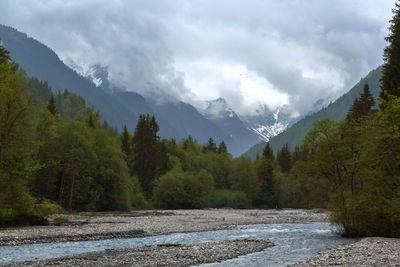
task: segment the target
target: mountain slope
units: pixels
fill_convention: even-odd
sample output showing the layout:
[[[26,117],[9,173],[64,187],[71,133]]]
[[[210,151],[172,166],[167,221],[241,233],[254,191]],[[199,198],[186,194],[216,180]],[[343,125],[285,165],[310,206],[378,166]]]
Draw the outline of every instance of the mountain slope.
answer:
[[[296,145],[300,145],[308,131],[312,130],[314,122],[327,118],[338,121],[344,119],[350,107],[353,103],[355,98],[361,94],[365,83],[368,83],[371,91],[375,98],[377,99],[380,91],[380,80],[382,73],[382,67],[378,67],[377,69],[371,71],[366,77],[362,79],[348,92],[326,107],[317,112],[305,117],[280,134],[270,139],[270,143],[275,152],[287,143],[292,150]],[[255,159],[258,153],[261,154],[265,146],[265,142],[260,142],[252,147],[242,155],[254,159]]]
[[[83,97],[88,105],[93,105],[95,109],[99,109],[103,119],[107,120],[109,124],[121,130],[125,123],[131,132],[135,128],[139,113],[153,113],[160,125],[160,133],[161,137],[179,139],[188,137],[190,135],[201,143],[206,143],[209,137],[213,137],[216,142],[224,141],[228,146],[228,150],[235,155],[239,155],[251,145],[244,147],[232,139],[227,132],[203,116],[191,105],[177,101],[176,103],[167,103],[160,105],[133,92],[118,92],[118,87],[110,90],[108,82],[104,77],[106,77],[106,69],[102,70],[102,86],[96,87],[91,78],[83,77],[62,62],[54,51],[36,40],[8,26],[0,25],[0,37],[4,46],[8,49],[13,60],[19,63],[28,75],[48,82],[49,86],[55,91],[67,89]]]
[[[282,132],[290,125],[292,121],[291,114],[287,106],[278,107],[274,110],[270,110],[266,105],[260,105],[256,111],[256,115],[244,116],[241,117],[242,121],[246,124],[247,128],[257,134],[261,140],[266,141]]]
[[[237,144],[242,151],[246,150],[253,145],[261,140],[260,136],[247,127],[245,123],[242,120],[235,112],[232,108],[231,109],[223,98],[219,98],[211,101],[207,101],[207,107],[202,113],[207,119],[211,121],[222,129],[224,129]]]
[[[88,105],[93,105],[95,109],[99,109],[103,119],[107,120],[112,126],[121,129],[124,124],[131,125],[136,125],[138,116],[121,106],[117,100],[109,97],[109,95],[100,88],[95,86],[92,82],[79,75],[63,63],[56,54],[51,49],[39,42],[23,33],[19,32],[11,27],[0,25],[0,37],[4,46],[10,51],[11,58],[18,63],[26,72],[29,77],[36,77],[41,80],[47,81],[50,86],[55,92],[60,90],[62,91],[66,88],[70,91],[75,93],[83,97]]]

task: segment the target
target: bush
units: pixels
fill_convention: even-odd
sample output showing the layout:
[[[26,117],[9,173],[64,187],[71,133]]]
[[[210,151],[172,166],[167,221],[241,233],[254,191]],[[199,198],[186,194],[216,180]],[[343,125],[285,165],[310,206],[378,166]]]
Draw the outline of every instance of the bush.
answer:
[[[42,199],[36,202],[34,206],[34,214],[40,217],[45,217],[53,214],[58,213],[62,210],[61,206],[60,206],[57,204],[45,199]]]
[[[241,209],[248,208],[251,206],[251,202],[247,196],[244,192],[235,191],[223,189],[224,190],[217,190],[213,192],[210,198],[210,206],[213,208],[224,208],[228,207],[237,209]]]
[[[185,207],[185,203],[187,198],[183,183],[184,175],[183,171],[180,168],[176,167],[170,171],[159,178],[153,190],[153,200],[155,205],[161,208],[170,208],[172,209]]]

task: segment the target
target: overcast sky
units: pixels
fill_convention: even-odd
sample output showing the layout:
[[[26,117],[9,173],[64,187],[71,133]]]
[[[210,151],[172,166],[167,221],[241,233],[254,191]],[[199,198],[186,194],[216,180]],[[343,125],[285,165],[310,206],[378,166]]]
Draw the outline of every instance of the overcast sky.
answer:
[[[169,95],[191,103],[199,107],[203,101],[223,97],[232,107],[243,115],[253,113],[258,104],[267,104],[271,109],[289,103],[294,113],[304,113],[320,98],[336,98],[348,90],[372,69],[382,64],[382,51],[385,45],[384,37],[388,34],[388,21],[391,17],[394,0],[220,0],[144,0],[140,1],[124,0],[115,1],[95,0],[0,0],[0,23],[12,26],[44,43],[55,51],[66,64],[79,66],[84,73],[96,64],[108,67],[111,82],[118,87],[148,95],[164,96]]]

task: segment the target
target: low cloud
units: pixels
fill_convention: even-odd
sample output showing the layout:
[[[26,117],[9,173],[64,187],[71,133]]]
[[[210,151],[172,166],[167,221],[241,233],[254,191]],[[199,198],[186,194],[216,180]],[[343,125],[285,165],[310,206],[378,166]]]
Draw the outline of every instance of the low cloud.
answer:
[[[382,64],[382,50],[386,44],[384,38],[388,32],[387,27],[394,4],[392,0],[337,0],[328,2],[317,0],[295,1],[291,0],[267,1],[259,0],[241,1],[237,0],[205,1],[166,0],[148,1],[81,1],[77,0],[65,1],[60,0],[16,1],[0,1],[0,23],[15,27],[51,47],[65,62],[78,65],[84,73],[96,64],[107,67],[112,84],[125,90],[136,91],[146,95],[156,95],[160,98],[179,99],[201,107],[204,100],[222,97],[236,110],[243,114],[251,114],[259,104],[266,104],[272,109],[278,105],[289,104],[294,113],[306,113],[317,99],[330,97],[335,98],[344,93],[372,69]]]

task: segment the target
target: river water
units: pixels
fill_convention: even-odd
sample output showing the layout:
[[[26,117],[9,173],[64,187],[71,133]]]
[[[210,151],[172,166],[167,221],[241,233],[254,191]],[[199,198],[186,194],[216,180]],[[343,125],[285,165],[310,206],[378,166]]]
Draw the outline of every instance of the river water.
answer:
[[[327,223],[311,223],[309,224],[272,224],[239,226],[230,230],[223,230],[203,232],[185,233],[180,233],[165,235],[140,238],[132,238],[77,242],[67,242],[49,243],[14,246],[6,246],[0,247],[0,264],[4,264],[29,260],[37,260],[54,258],[64,256],[69,256],[82,253],[102,251],[108,249],[117,249],[170,243],[173,244],[194,244],[208,242],[216,242],[225,240],[244,239],[253,239],[270,240],[276,245],[261,252],[251,254],[216,264],[207,264],[203,266],[282,266],[299,261],[312,256],[325,249],[353,242],[356,240],[342,238],[336,234],[336,230]]]

